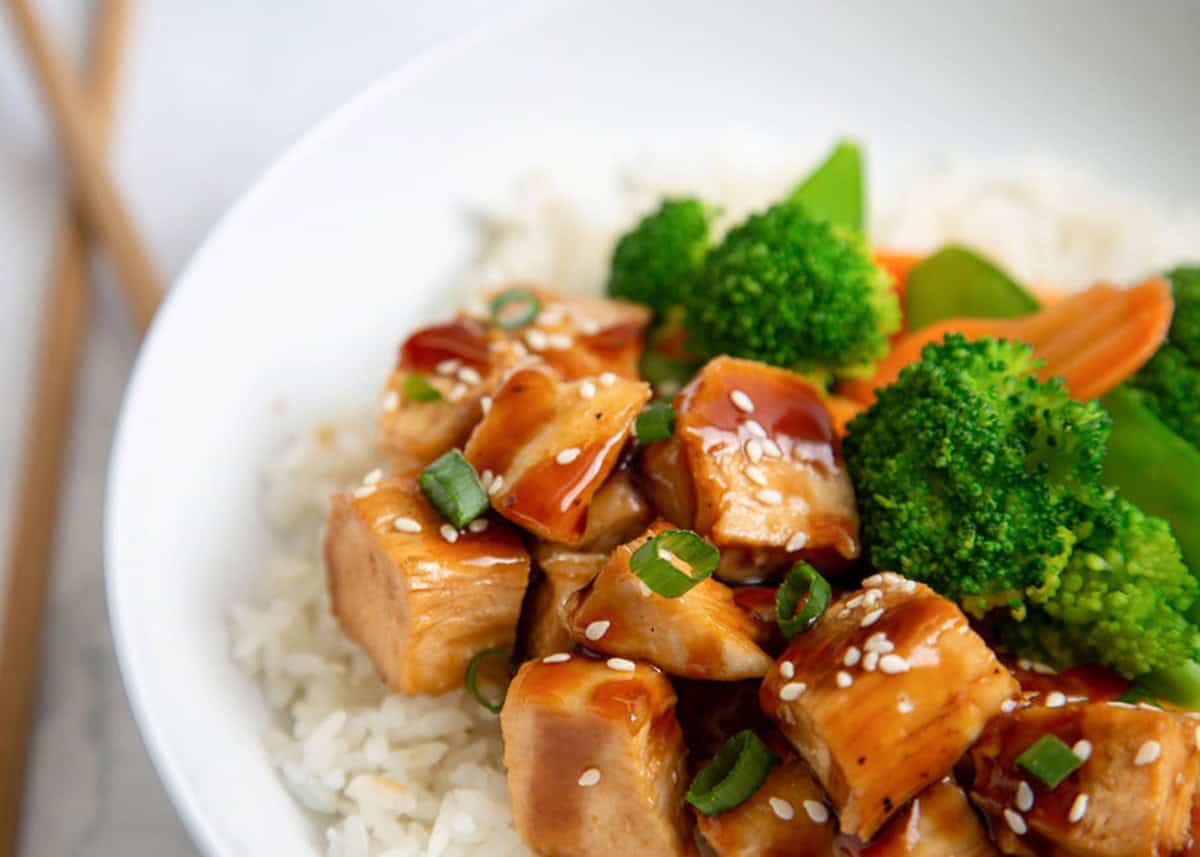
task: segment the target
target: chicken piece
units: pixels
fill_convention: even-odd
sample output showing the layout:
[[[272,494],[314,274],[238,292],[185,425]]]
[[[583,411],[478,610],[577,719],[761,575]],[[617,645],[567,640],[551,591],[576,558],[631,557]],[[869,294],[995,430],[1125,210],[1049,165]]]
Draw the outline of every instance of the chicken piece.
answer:
[[[759,695],[764,710],[813,768],[837,808],[843,831],[868,841],[897,809],[927,786],[941,779],[976,739],[987,722],[1020,688],[981,638],[972,631],[960,609],[925,586],[888,572],[866,579],[865,588],[833,602],[812,629],[795,637],[768,674]]]
[[[839,857],[1000,857],[997,850],[961,788],[949,778],[926,788],[901,810],[868,845],[847,836],[841,837],[834,853]]]
[[[520,360],[519,352],[480,323],[468,318],[460,318],[451,322],[415,331],[402,345],[397,367],[388,380],[383,395],[379,423],[380,443],[398,472],[417,470],[451,448],[461,446],[482,417],[482,400],[499,386],[506,371]],[[405,381],[416,374],[441,396],[433,401],[412,400],[405,392]]]
[[[607,562],[608,556],[603,553],[575,551],[560,545],[541,543],[534,548],[535,562],[544,575],[528,599],[523,651],[526,657],[535,658],[559,652],[567,652],[574,648],[575,642],[567,625],[564,606],[570,596],[591,582]]]
[[[819,391],[800,375],[760,363],[720,356],[709,362],[676,398],[677,435],[683,443],[697,495],[696,528],[720,547],[768,548],[796,557],[802,551],[834,547],[845,558],[859,556],[859,522],[852,485],[842,462],[840,441]]]
[[[826,795],[810,769],[782,740],[768,742],[780,758],[761,787],[747,800],[735,808],[712,817],[696,812],[698,827],[705,840],[717,857],[782,857],[786,855],[821,857],[832,855],[836,832],[836,821],[828,808]]]
[[[694,527],[696,512],[696,500],[695,489],[683,444],[678,437],[674,437],[651,444],[642,449],[639,459],[639,465],[649,496],[660,517],[679,527],[689,529]]]
[[[787,641],[778,625],[777,606],[778,587],[764,586],[742,586],[733,590],[735,604],[749,617],[755,629],[754,638],[756,643],[769,652],[781,652]]]
[[[515,826],[530,848],[545,857],[594,857],[598,855],[694,855],[682,799],[687,786],[684,743],[674,712],[676,698],[669,679],[647,664],[615,664],[576,655],[524,663],[510,686],[500,718]]]
[[[498,513],[547,540],[577,546],[584,536],[589,505],[595,493],[615,467],[623,445],[640,410],[650,397],[649,384],[610,377],[604,382],[582,381],[564,382],[546,365],[534,364],[515,369],[495,395],[491,409],[473,432],[463,453],[480,475]]]
[[[771,659],[754,641],[758,631],[754,622],[736,605],[731,589],[710,578],[702,581],[679,598],[667,598],[652,592],[630,569],[630,559],[640,546],[671,526],[660,520],[637,539],[616,549],[598,576],[589,585],[569,598],[566,607],[569,629],[576,640],[591,649],[606,654],[650,661],[672,675],[688,678],[730,681],[762,676],[772,664]]]
[[[1177,713],[1119,703],[1087,702],[1050,707],[1035,705],[1018,709],[993,720],[970,755],[975,768],[972,800],[991,817],[994,837],[1004,854],[1068,857],[1167,857],[1188,845],[1191,813],[1200,763],[1195,722]],[[1090,753],[1084,764],[1052,790],[1016,764],[1016,758],[1046,734],[1052,734],[1074,749],[1081,740],[1090,743]],[[1022,782],[1031,790],[1022,802]]]
[[[491,647],[513,648],[524,593],[530,572],[530,559],[517,532],[501,520],[489,518],[486,530],[455,532],[455,541],[449,543],[440,530],[450,525],[431,507],[412,477],[401,477],[334,497],[325,539],[325,562],[333,612],[347,636],[363,647],[391,689],[405,694],[440,693],[462,686],[467,665],[476,653]]]
[[[638,380],[638,363],[645,345],[645,331],[652,317],[649,307],[624,301],[597,297],[559,294],[549,290],[521,286],[540,301],[541,309],[533,323],[513,334],[529,352],[545,361],[567,380],[594,379],[607,372],[632,380]]]
[[[600,487],[593,496],[587,512],[586,527],[579,544],[581,550],[608,553],[619,545],[632,539],[645,530],[654,519],[654,511],[635,485],[627,467],[618,467]]]
[[[1101,666],[1091,665],[1080,666],[1057,672],[1045,665],[1035,663],[1020,658],[1016,663],[1005,664],[1021,686],[1023,699],[1041,704],[1057,693],[1070,702],[1102,702],[1118,700],[1130,690],[1131,681]]]

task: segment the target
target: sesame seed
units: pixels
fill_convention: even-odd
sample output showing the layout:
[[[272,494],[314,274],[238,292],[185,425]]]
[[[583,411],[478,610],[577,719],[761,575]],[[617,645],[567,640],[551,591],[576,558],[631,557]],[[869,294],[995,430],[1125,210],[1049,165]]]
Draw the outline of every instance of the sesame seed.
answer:
[[[482,380],[479,372],[471,367],[464,367],[458,370],[457,376],[462,383],[471,384],[477,384]]]
[[[1064,706],[1066,703],[1066,696],[1062,692],[1056,691],[1052,691],[1047,696],[1045,702],[1045,706],[1049,708],[1056,708]]]
[[[611,387],[616,383],[617,377],[613,372],[609,371],[601,374],[598,379],[601,386],[606,387]]]
[[[843,670],[838,672],[836,676],[836,683],[839,688],[848,688],[854,683],[851,674]]]
[[[439,374],[448,376],[453,374],[458,370],[461,365],[461,361],[457,359],[447,359],[436,364],[435,371]]]
[[[569,653],[559,652],[547,656],[542,659],[542,663],[547,664],[554,664],[566,662],[570,660],[571,656]]]
[[[500,493],[504,485],[504,479],[502,475],[496,474],[488,490],[488,494],[494,496]]]
[[[382,407],[385,412],[394,412],[399,408],[400,400],[399,392],[392,390],[386,393],[382,401]]]
[[[597,389],[595,382],[589,379],[586,379],[581,382],[579,390],[580,396],[584,399],[591,399],[596,395]]]
[[[538,322],[542,324],[551,325],[555,325],[563,321],[566,310],[562,304],[555,303],[544,306],[538,315]]]
[[[480,481],[485,490],[487,489],[494,478],[493,472],[489,469],[484,469],[479,476]]]
[[[822,824],[828,821],[829,817],[829,812],[826,806],[822,803],[811,799],[806,799],[803,803],[806,812],[811,820],[815,823]]]
[[[756,496],[759,501],[767,505],[779,505],[782,501],[782,495],[778,490],[766,488],[763,488],[757,492]]]
[[[1030,666],[1033,672],[1044,675],[1056,675],[1057,671],[1048,665],[1038,662],[1032,662]]]
[[[1016,710],[1018,704],[1016,700],[1008,699],[1001,703],[1001,711],[1004,713],[1011,713]]]
[[[556,350],[565,350],[570,349],[574,343],[573,337],[563,333],[553,333],[546,337],[547,343],[550,348]]]
[[[860,661],[862,654],[860,649],[855,646],[851,646],[846,652],[843,658],[843,664],[848,667],[851,667],[855,665]]]
[[[1089,698],[1085,695],[1069,695],[1066,697],[1066,701],[1073,704],[1076,703],[1087,702]]]
[[[887,638],[885,633],[879,632],[871,636],[864,645],[864,650],[869,651],[878,652],[881,656],[894,651],[895,645]]]
[[[416,520],[410,517],[396,517],[393,522],[394,529],[400,532],[411,533],[420,533],[422,530],[422,525]]]
[[[447,394],[447,399],[452,402],[460,401],[468,392],[467,387],[461,383],[456,383]]]
[[[1021,812],[1029,812],[1033,807],[1035,797],[1033,791],[1027,782],[1021,781],[1018,786],[1016,795],[1015,804]]]
[[[873,672],[876,670],[880,656],[878,652],[872,652],[874,651],[866,653],[862,662],[863,669],[868,672]]]
[[[457,529],[448,523],[440,526],[440,533],[444,540],[449,543],[455,543],[459,537],[459,533]]]
[[[862,585],[867,588],[879,586],[883,584],[884,579],[881,574],[874,574],[863,580]]]
[[[611,669],[616,671],[629,672],[635,671],[637,665],[632,661],[624,658],[614,657],[606,660],[606,666]]]
[[[639,579],[638,581],[639,587],[640,592],[643,597],[648,597],[654,593],[647,584],[643,581]]]
[[[756,420],[750,419],[745,422],[745,428],[750,434],[760,439],[764,439],[767,438],[767,434],[764,428]]]
[[[601,328],[598,322],[591,319],[580,319],[577,324],[579,331],[586,336],[591,336],[600,332]]]
[[[773,812],[780,820],[789,821],[794,818],[794,808],[790,802],[776,797],[771,797],[767,800]]]
[[[850,608],[857,608],[864,602],[864,595],[860,593],[854,596],[847,601],[846,606]]]
[[[779,692],[779,698],[784,701],[793,701],[799,698],[800,695],[804,693],[807,688],[806,684],[802,682],[788,682],[782,686]]]
[[[598,769],[593,767],[586,770],[581,774],[577,782],[579,786],[586,787],[592,787],[598,784],[601,778],[601,773]]]
[[[904,714],[911,713],[914,709],[913,703],[911,701],[906,695],[901,694],[898,700],[897,709],[899,713]]]
[[[485,395],[481,397],[480,402],[483,414],[486,415],[490,412],[493,404],[493,397]]]
[[[768,480],[766,474],[761,467],[751,465],[744,468],[744,473],[751,481],[760,486],[768,486]]]
[[[898,674],[906,672],[910,669],[910,665],[908,661],[901,656],[894,654],[887,654],[882,656],[879,663],[879,667],[881,671],[887,674]]]
[[[791,537],[785,546],[786,552],[795,552],[803,549],[808,543],[809,538],[807,533],[803,531],[798,531]]]
[[[362,480],[365,485],[375,485],[379,483],[384,475],[381,469],[376,468],[366,474]]]
[[[555,456],[555,460],[558,464],[563,465],[569,464],[578,459],[581,454],[581,450],[577,447],[572,447],[562,450]]]
[[[489,520],[486,518],[477,518],[469,523],[468,528],[471,533],[480,533],[488,529],[489,525]]]
[[[877,608],[864,616],[860,623],[861,627],[868,627],[874,624],[884,613],[884,608]]]
[[[1105,703],[1110,707],[1118,708],[1128,710],[1136,710],[1136,706],[1128,703],[1116,700]]]
[[[757,463],[762,460],[764,453],[761,442],[755,438],[749,438],[745,444],[745,452],[747,456],[753,463]]]
[[[1135,765],[1140,766],[1146,766],[1158,760],[1161,754],[1161,746],[1158,741],[1149,740],[1141,745],[1135,757]]]
[[[1198,749],[1200,749],[1200,727],[1196,727],[1194,735],[1196,744]]]
[[[1082,761],[1087,761],[1090,757],[1093,748],[1091,742],[1085,739],[1081,739],[1074,744],[1071,751]]]
[[[864,594],[863,592],[864,603],[869,606],[875,605],[882,600],[883,596],[882,592],[878,589],[868,589]]]
[[[795,676],[795,667],[793,662],[789,661],[783,661],[779,667],[779,671],[782,677],[789,680]]]
[[[902,592],[906,594],[911,594],[917,591],[918,584],[915,580],[906,580],[904,582],[898,585]],[[960,630],[960,632],[965,632],[969,630],[967,626],[963,626]]]
[[[607,633],[611,626],[611,622],[607,620],[600,620],[592,622],[585,627],[585,637],[591,641],[598,641]]]
[[[1076,797],[1069,810],[1068,818],[1071,823],[1076,823],[1080,821],[1087,811],[1089,799],[1087,794],[1079,793]]]
[[[548,347],[548,343],[546,335],[540,331],[535,329],[530,329],[525,335],[525,340],[529,348],[535,351],[543,351]]]
[[[1010,829],[1017,835],[1024,835],[1027,831],[1027,826],[1023,817],[1018,813],[1011,809],[1004,809],[1004,817]]]
[[[769,438],[762,439],[763,448],[766,455],[773,458],[783,458],[783,452],[775,441]]]
[[[377,490],[375,485],[365,485],[357,488],[353,493],[353,497],[360,499],[370,496]]]
[[[753,413],[755,409],[754,403],[746,393],[739,389],[735,389],[730,394],[731,401],[736,408],[745,413]]]

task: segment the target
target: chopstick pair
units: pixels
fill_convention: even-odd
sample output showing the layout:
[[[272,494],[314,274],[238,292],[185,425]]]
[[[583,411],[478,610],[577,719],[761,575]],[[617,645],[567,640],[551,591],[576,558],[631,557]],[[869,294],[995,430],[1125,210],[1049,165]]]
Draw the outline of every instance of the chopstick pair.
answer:
[[[11,543],[0,652],[0,857],[16,857],[28,750],[38,678],[43,621],[66,444],[76,378],[90,306],[85,228],[107,246],[138,333],[145,333],[161,296],[155,273],[107,173],[104,161],[130,11],[130,0],[102,0],[94,26],[89,92],[85,93],[44,32],[27,0],[8,0],[19,34],[28,48],[52,111],[73,180],[60,230],[44,308],[32,405]]]

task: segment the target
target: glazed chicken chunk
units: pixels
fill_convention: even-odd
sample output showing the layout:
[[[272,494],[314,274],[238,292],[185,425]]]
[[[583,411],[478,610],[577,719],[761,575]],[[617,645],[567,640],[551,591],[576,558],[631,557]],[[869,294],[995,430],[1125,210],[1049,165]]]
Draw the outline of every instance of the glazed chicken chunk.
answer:
[[[531,561],[516,531],[501,520],[487,520],[487,529],[469,528],[447,540],[442,530],[450,527],[426,500],[413,477],[399,477],[334,497],[325,540],[326,565],[333,612],[347,636],[363,647],[392,690],[406,694],[439,693],[462,686],[467,665],[476,653],[491,647],[513,648]]]
[[[720,547],[771,549],[787,557],[803,551],[831,549],[847,559],[859,555],[859,522],[853,490],[841,457],[840,443],[831,417],[817,388],[795,373],[747,360],[719,357],[709,362],[676,399],[677,435],[682,442],[696,492],[696,528]]]
[[[605,553],[576,551],[564,546],[541,542],[534,550],[535,562],[543,575],[529,595],[526,609],[527,625],[524,631],[523,656],[535,658],[559,652],[568,652],[574,648],[575,642],[568,626],[565,610],[569,598],[593,580],[609,559]]]
[[[549,541],[578,545],[585,533],[589,504],[613,469],[638,414],[650,396],[649,384],[608,375],[566,383],[545,364],[532,364],[513,370],[495,395],[490,410],[471,435],[464,454],[478,472],[496,510],[511,521]]]
[[[674,711],[676,698],[669,679],[651,666],[618,660],[604,661],[564,654],[524,663],[509,688],[501,720],[515,826],[531,849],[545,857],[594,857],[598,855],[654,855],[660,857],[694,854],[683,798],[687,785],[684,744]]]
[[[570,631],[579,643],[604,654],[648,660],[674,676],[729,681],[764,676],[772,661],[754,641],[759,631],[752,619],[735,602],[732,590],[709,577],[675,599],[653,593],[630,568],[631,557],[645,543],[671,526],[658,521],[641,537],[616,549],[596,579],[569,599],[566,609]]]
[[[903,804],[945,775],[977,738],[985,725],[1020,688],[957,607],[923,585],[886,572],[867,579],[863,589],[832,603],[812,630],[796,636],[766,676],[759,695],[764,710],[811,766],[836,806],[843,831],[868,841]]]
[[[468,318],[461,318],[451,322],[418,330],[401,345],[398,365],[389,378],[383,393],[379,426],[380,443],[398,472],[417,470],[448,450],[462,445],[483,415],[483,402],[500,384],[505,372],[520,360],[519,352],[481,323]]]
[[[970,755],[974,766],[973,800],[991,817],[994,834],[1003,853],[1019,855],[1053,854],[1061,857],[1165,857],[1184,848],[1188,842],[1200,757],[1197,747],[1197,722],[1179,714],[1117,702],[1082,702],[1050,707],[1036,704],[1001,716],[991,723]],[[1045,735],[1054,735],[1085,762],[1052,789],[1015,762],[1018,757]]]
[[[700,833],[717,857],[781,857],[785,855],[832,855],[836,833],[836,820],[828,807],[826,795],[809,767],[780,739],[769,744],[780,759],[763,784],[750,798],[735,808],[714,816],[695,813]]]
[[[949,778],[929,786],[910,802],[867,844],[855,843],[854,847],[836,852],[839,857],[948,857],[998,857],[999,853],[961,788]]]

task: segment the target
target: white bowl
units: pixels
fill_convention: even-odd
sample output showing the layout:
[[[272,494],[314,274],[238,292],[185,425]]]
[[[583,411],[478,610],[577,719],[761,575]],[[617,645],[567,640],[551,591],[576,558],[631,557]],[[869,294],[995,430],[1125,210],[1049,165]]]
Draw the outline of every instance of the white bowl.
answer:
[[[264,176],[212,233],[176,285],[143,349],[122,414],[109,485],[106,540],[109,597],[118,653],[137,717],[162,778],[197,842],[209,855],[317,854],[317,828],[282,787],[259,741],[267,719],[257,688],[228,660],[227,609],[253,586],[268,540],[257,510],[260,466],[285,432],[376,392],[402,334],[431,308],[476,247],[462,204],[548,160],[579,152],[601,170],[646,148],[692,150],[734,127],[755,127],[779,140],[830,140],[847,131],[868,143],[874,184],[886,192],[901,167],[938,151],[1010,158],[1040,148],[1077,157],[1131,187],[1178,199],[1200,199],[1194,149],[1200,133],[1196,7],[1034,2],[969,6],[958,3],[641,2],[612,1],[535,7],[438,49],[375,86],[322,124]]]

